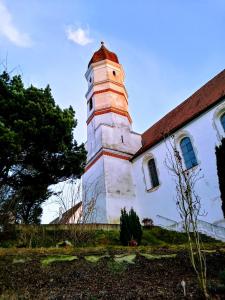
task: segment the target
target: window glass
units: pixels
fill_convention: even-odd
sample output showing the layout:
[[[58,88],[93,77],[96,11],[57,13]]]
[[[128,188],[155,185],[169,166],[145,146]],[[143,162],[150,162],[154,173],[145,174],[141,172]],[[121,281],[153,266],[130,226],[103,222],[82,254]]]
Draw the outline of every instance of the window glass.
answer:
[[[148,162],[149,173],[150,175],[152,186],[152,187],[156,187],[160,184],[159,183],[156,167],[154,159],[150,159]]]
[[[221,116],[220,121],[221,119],[221,123],[223,127],[223,128],[225,132],[225,113]]]
[[[91,111],[93,107],[93,102],[92,97],[89,102],[89,110]]]
[[[185,164],[187,169],[191,168],[197,165],[197,161],[190,138],[188,137],[186,137],[181,140],[180,145],[181,149]]]

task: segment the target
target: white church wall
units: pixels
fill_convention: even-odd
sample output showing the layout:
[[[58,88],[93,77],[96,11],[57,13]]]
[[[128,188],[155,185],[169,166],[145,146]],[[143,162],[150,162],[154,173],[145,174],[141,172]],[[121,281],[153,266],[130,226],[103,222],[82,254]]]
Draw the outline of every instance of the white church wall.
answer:
[[[125,207],[128,209],[134,207],[136,198],[134,181],[133,180],[131,170],[132,166],[130,161],[116,158],[108,156],[104,156],[104,169],[106,190],[107,212],[108,223],[119,223],[120,214],[121,208]]]
[[[95,125],[93,126],[96,128],[101,124],[106,124],[112,126],[123,126],[129,128],[130,128],[130,123],[127,117],[122,115],[120,115],[113,113],[104,113],[106,114],[97,115],[93,118],[95,119],[93,120]]]
[[[163,141],[148,150],[133,161],[133,177],[136,183],[136,201],[141,218],[148,217],[152,218],[156,224],[159,223],[158,215],[165,217],[169,219],[179,221],[180,218],[176,206],[176,196],[174,180],[165,165],[165,162],[167,150],[165,142]],[[215,147],[219,143],[217,135],[217,129],[215,125],[215,112],[219,106],[217,106],[194,120],[175,133],[176,140],[179,140],[180,135],[188,135],[192,141],[199,168],[201,168],[201,175],[204,177],[196,183],[196,191],[201,198],[202,209],[205,211],[206,215],[201,217],[201,219],[209,222],[213,222],[223,218],[222,211],[216,164]],[[146,171],[144,175],[143,162],[148,155],[152,155],[155,159],[160,185],[156,188],[147,190],[146,183]]]
[[[129,128],[123,127],[112,127],[104,125],[101,126],[102,130],[102,143],[103,147],[107,148],[112,149],[126,153],[133,154],[140,148],[141,144],[141,136],[137,134],[130,132]]]
[[[123,116],[118,115],[111,113],[105,114],[99,116],[95,116],[95,117],[88,125],[87,131],[88,131],[87,149],[88,151],[88,161],[103,147],[109,148],[117,150],[134,154],[141,146],[141,137],[140,135],[130,131],[130,124],[127,118]]]
[[[105,194],[105,179],[103,175],[104,173],[104,168],[103,157],[101,157],[83,174],[82,179],[82,193],[83,209],[84,211],[86,206],[87,207],[89,201],[96,202],[93,218],[90,219],[90,222],[103,223],[107,223],[106,207]],[[84,213],[85,215],[85,210]]]

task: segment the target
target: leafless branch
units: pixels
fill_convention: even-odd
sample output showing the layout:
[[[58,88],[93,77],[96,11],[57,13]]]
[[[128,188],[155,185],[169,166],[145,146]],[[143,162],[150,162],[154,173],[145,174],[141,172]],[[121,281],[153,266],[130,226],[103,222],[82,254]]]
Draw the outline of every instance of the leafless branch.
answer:
[[[206,273],[207,269],[206,264],[206,258],[202,250],[202,244],[200,239],[200,235],[198,229],[198,217],[203,215],[200,198],[195,189],[196,183],[202,178],[201,171],[198,167],[187,170],[186,169],[183,163],[183,160],[180,154],[175,141],[172,137],[166,138],[166,144],[167,152],[166,157],[165,164],[169,171],[173,176],[175,182],[176,194],[176,202],[179,213],[184,225],[184,229],[187,235],[189,248],[190,260],[193,268],[197,276],[200,288],[202,289],[205,299],[209,298],[207,291],[207,278]]]

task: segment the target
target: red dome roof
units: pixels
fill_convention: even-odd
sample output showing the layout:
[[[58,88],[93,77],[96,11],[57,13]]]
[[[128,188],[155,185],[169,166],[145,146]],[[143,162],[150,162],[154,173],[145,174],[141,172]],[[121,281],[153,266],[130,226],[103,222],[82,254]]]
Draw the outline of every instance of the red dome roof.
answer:
[[[88,67],[93,63],[94,63],[107,59],[114,62],[119,63],[119,62],[118,58],[116,54],[110,51],[105,47],[103,42],[100,43],[102,44],[99,50],[94,53],[90,61],[89,62]]]

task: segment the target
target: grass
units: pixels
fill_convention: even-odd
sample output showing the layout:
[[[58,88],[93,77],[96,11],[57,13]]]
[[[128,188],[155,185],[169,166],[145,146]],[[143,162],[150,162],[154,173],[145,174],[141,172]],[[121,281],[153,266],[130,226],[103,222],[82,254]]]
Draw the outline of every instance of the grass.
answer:
[[[114,256],[113,260],[109,260],[107,265],[109,269],[112,273],[119,274],[125,271],[127,268],[129,264],[134,264],[135,262],[136,254],[132,253],[134,254],[126,254],[114,255]]]
[[[92,263],[97,263],[100,259],[105,258],[110,256],[108,255],[104,255],[100,256],[96,255],[87,255],[89,256],[85,256],[85,260]]]
[[[8,299],[12,300],[15,300],[22,299],[18,297],[20,296],[14,291],[8,290],[6,291],[5,291],[1,294],[0,295],[0,300],[10,300]]]
[[[6,233],[2,241],[0,235],[0,247],[11,250],[14,247],[19,249],[29,248],[33,250],[43,248],[42,252],[48,253],[47,249],[54,252],[58,250],[50,250],[56,248],[57,243],[67,240],[71,242],[74,246],[69,249],[65,250],[65,254],[74,253],[75,249],[79,251],[85,252],[84,248],[88,254],[93,252],[95,254],[102,255],[107,252],[123,249],[129,249],[129,247],[120,246],[119,234],[119,230],[95,230],[86,232],[83,232],[87,239],[81,243],[74,243],[73,236],[74,232],[71,230],[59,230],[51,231],[45,230],[45,232],[41,226],[35,228],[35,232],[32,231],[32,227],[25,227],[25,232],[22,226],[19,231],[7,235]],[[184,248],[187,241],[186,234],[168,230],[155,226],[151,227],[153,228],[143,230],[143,235],[141,245],[136,249],[141,250],[142,246],[144,250],[146,247],[155,248],[164,248],[177,249]],[[204,243],[204,248],[209,249],[207,248],[223,247],[224,243],[215,240],[202,234],[201,238]],[[40,234],[36,232],[38,228],[39,228]],[[0,256],[3,249],[0,248]],[[60,253],[64,248],[60,248]]]
[[[25,263],[27,260],[24,258],[14,258],[12,263],[15,264],[21,263]]]
[[[78,259],[78,257],[77,256],[63,255],[56,255],[54,256],[49,256],[44,259],[41,260],[41,264],[44,266],[47,266],[55,262],[61,262],[70,261],[68,262]]]
[[[170,254],[164,255],[160,255],[145,253],[140,253],[140,255],[141,255],[148,259],[148,260],[152,260],[166,258],[164,259],[170,258],[174,258],[178,255],[176,254]]]
[[[124,272],[127,268],[128,264],[123,262],[124,263],[120,263],[113,261],[115,260],[109,260],[107,264],[107,266],[111,273],[117,274],[116,275]]]
[[[134,264],[134,261],[136,257],[136,254],[123,254],[119,255],[115,255],[114,257],[114,261],[118,263],[121,263]]]
[[[116,245],[103,245],[99,246],[79,247],[55,248],[57,247],[42,248],[44,247],[38,248],[18,248],[14,247],[10,248],[0,248],[0,258],[8,255],[20,257],[26,257],[32,255],[75,255],[79,256],[79,255],[83,256],[90,255],[99,255],[99,256],[111,254],[133,254],[134,252],[139,253],[155,253],[164,254],[165,251],[169,251],[171,253],[177,253],[181,251],[187,250],[187,244],[167,244],[158,246],[160,245],[143,246],[143,245],[136,247],[127,247]],[[216,242],[212,243],[204,243],[204,251],[219,251],[224,253],[225,251],[224,243],[219,243]]]

